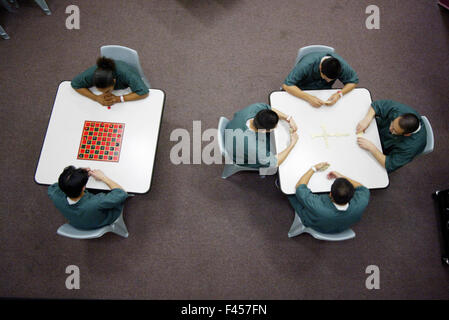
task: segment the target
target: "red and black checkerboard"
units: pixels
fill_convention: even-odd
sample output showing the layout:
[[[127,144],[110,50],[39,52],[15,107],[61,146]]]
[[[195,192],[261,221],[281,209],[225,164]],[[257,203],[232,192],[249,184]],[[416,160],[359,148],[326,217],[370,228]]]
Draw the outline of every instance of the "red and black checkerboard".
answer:
[[[119,160],[122,143],[125,124],[121,123],[102,122],[94,121],[85,121],[81,138],[80,147],[79,147],[77,159],[82,160],[90,160],[112,162],[118,162]]]

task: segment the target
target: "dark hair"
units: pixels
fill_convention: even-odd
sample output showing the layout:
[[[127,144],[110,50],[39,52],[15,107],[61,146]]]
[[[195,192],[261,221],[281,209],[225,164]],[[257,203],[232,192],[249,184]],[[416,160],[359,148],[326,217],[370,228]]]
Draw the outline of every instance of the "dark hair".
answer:
[[[115,70],[115,64],[114,60],[105,57],[101,57],[97,59],[97,68],[93,75],[93,83],[95,87],[102,88],[106,88],[114,85],[114,77],[113,73]]]
[[[66,167],[59,177],[58,184],[60,188],[68,197],[73,198],[80,196],[83,188],[87,183],[89,177],[87,170],[80,168],[76,169],[73,165],[68,167]]]
[[[331,57],[332,58],[328,58],[323,61],[321,67],[321,71],[324,75],[330,79],[337,79],[341,72],[341,65],[338,59]]]
[[[279,116],[274,111],[266,109],[259,111],[254,118],[254,126],[258,129],[263,129],[270,130],[274,128],[277,124],[279,120]]]
[[[347,204],[351,199],[353,196],[355,191],[354,187],[347,179],[343,178],[337,178],[334,182],[331,187],[331,192],[333,200],[338,204],[341,205]]]
[[[399,121],[399,125],[404,131],[403,135],[404,134],[408,134],[413,132],[417,130],[419,127],[420,122],[417,116],[411,113],[401,115]]]

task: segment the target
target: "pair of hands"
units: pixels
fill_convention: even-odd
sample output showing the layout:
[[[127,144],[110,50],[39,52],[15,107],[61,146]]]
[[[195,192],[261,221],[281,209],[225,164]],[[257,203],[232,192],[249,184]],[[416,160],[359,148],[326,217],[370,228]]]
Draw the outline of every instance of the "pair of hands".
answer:
[[[299,129],[298,128],[296,124],[296,123],[293,118],[289,118],[291,119],[287,122],[289,122],[290,130],[290,134],[291,142],[294,146],[297,142],[298,140],[298,134],[295,132]]]
[[[340,94],[337,92],[336,92],[326,101],[322,101],[322,100],[314,96],[310,95],[308,99],[308,102],[314,107],[318,108],[324,105],[329,106],[331,106],[335,104],[340,98]]]
[[[116,103],[121,102],[120,97],[113,95],[115,94],[109,93],[106,93],[96,96],[95,100],[99,103],[104,106],[111,106]]]
[[[376,149],[376,146],[370,141],[364,138],[359,136],[357,139],[358,146],[365,150],[370,151]],[[364,117],[358,124],[356,128],[356,134],[364,133],[365,131],[369,126],[371,121],[369,119],[365,118]]]
[[[327,162],[322,162],[313,166],[317,171],[321,171],[326,169],[326,168],[330,166],[331,165]],[[332,171],[328,173],[327,178],[330,179],[335,179],[344,177],[343,175],[336,171]]]

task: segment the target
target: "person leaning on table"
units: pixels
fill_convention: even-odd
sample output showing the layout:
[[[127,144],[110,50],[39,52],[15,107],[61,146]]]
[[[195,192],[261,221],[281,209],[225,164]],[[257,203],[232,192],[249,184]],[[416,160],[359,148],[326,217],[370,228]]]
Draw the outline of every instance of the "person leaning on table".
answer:
[[[362,137],[357,137],[357,142],[360,147],[370,152],[383,167],[390,173],[410,162],[425,149],[427,138],[427,134],[426,129],[420,115],[410,107],[391,100],[380,100],[372,103],[365,117],[359,123],[356,128],[356,134],[364,132],[375,117],[382,146],[383,152],[376,147],[372,142]]]
[[[330,194],[313,194],[307,185],[315,172],[330,164],[324,162],[315,165],[305,173],[297,183],[295,195],[288,196],[290,203],[301,220],[304,226],[309,227],[319,232],[330,234],[343,232],[360,220],[362,215],[368,204],[370,195],[369,190],[358,182],[346,177],[335,171],[330,172],[327,177],[330,179],[336,179],[332,185]]]
[[[292,117],[288,116],[264,103],[255,103],[235,113],[233,119],[227,124],[225,132],[225,147],[228,153],[233,156],[233,162],[238,165],[255,168],[266,167],[277,167],[284,161],[298,140],[298,136],[296,132],[297,126]],[[288,122],[290,127],[290,144],[285,150],[277,154],[272,153],[270,141],[271,133],[278,124],[279,120],[284,120]],[[256,155],[255,159],[250,159],[252,155]],[[244,148],[238,151],[239,146]],[[253,164],[250,160],[255,160]],[[232,129],[232,135],[229,134]],[[242,142],[240,145],[238,141]]]
[[[148,97],[149,89],[142,80],[137,70],[124,62],[103,57],[99,57],[96,65],[91,67],[74,78],[71,82],[71,86],[79,93],[105,106],[110,106],[116,103],[138,100]],[[125,89],[129,87],[133,91],[126,95],[116,96],[111,92],[114,90]],[[97,96],[88,89],[94,86],[103,93]]]
[[[332,106],[341,98],[355,88],[359,81],[357,74],[345,60],[335,53],[327,53],[319,52],[317,53],[310,53],[304,56],[296,65],[284,81],[282,88],[290,94],[307,101],[314,107],[320,107],[323,105]],[[343,89],[332,95],[326,102],[320,99],[303,91],[304,90],[316,90],[331,89],[337,78],[344,84]]]
[[[51,185],[48,189],[48,195],[56,207],[63,215],[68,220],[69,224],[78,229],[86,230],[99,228],[113,223],[120,215],[124,206],[124,202],[128,196],[127,192],[118,184],[109,178],[100,170],[92,170],[89,168],[75,168],[73,165],[65,168],[59,177],[58,182]],[[97,180],[104,182],[112,191],[93,194],[86,190],[86,184],[90,176]]]

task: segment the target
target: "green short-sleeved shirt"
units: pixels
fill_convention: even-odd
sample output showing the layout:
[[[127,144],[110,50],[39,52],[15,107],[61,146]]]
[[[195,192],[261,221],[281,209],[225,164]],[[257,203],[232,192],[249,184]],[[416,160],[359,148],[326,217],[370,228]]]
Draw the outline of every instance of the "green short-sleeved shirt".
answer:
[[[85,190],[84,196],[76,203],[72,205],[68,203],[66,194],[60,189],[58,183],[55,183],[48,188],[48,195],[55,205],[68,221],[70,225],[76,228],[85,230],[94,229],[111,224],[119,217],[128,194],[123,190],[118,188],[114,189],[107,193],[92,194]]]
[[[145,84],[142,79],[137,70],[128,64],[122,61],[114,60],[116,69],[113,73],[114,77],[116,80],[114,87],[115,90],[125,89],[129,87],[133,92],[139,95],[144,95],[149,92],[149,88]],[[71,84],[74,89],[89,88],[94,86],[93,81],[93,75],[98,66],[93,66],[88,69],[75,77],[72,81]]]
[[[357,187],[353,196],[349,203],[347,210],[338,210],[331,200],[329,194],[313,194],[309,188],[304,183],[297,188],[295,196],[294,194],[287,197],[304,225],[322,233],[338,233],[346,230],[360,220],[362,215],[368,204],[370,195],[369,191],[366,187],[362,186]]]
[[[254,118],[259,111],[266,109],[271,110],[270,106],[264,103],[255,103],[235,113],[233,118],[228,124],[225,131],[225,147],[229,155],[232,155],[234,162],[239,165],[256,168],[263,167],[275,167],[277,163],[277,158],[271,151],[271,147],[270,140],[272,136],[271,133],[263,133],[255,132],[248,128],[246,124],[248,120]]]
[[[378,128],[383,151],[386,156],[386,160],[385,165],[387,172],[391,172],[403,166],[413,160],[413,158],[424,150],[427,140],[427,134],[425,126],[419,114],[414,110],[408,106],[391,100],[379,100],[372,103]],[[411,113],[416,115],[420,121],[421,127],[419,131],[409,136],[395,135],[390,132],[389,129],[391,122],[398,117],[407,113]]]
[[[322,53],[311,53],[304,56],[296,65],[284,81],[284,84],[288,86],[296,86],[302,90],[331,89],[336,80],[328,82],[321,77],[319,68],[322,58],[326,56],[330,56],[338,59],[341,65],[341,73],[337,78],[345,85],[348,83],[358,83],[359,81],[357,74],[344,59],[335,53]]]

